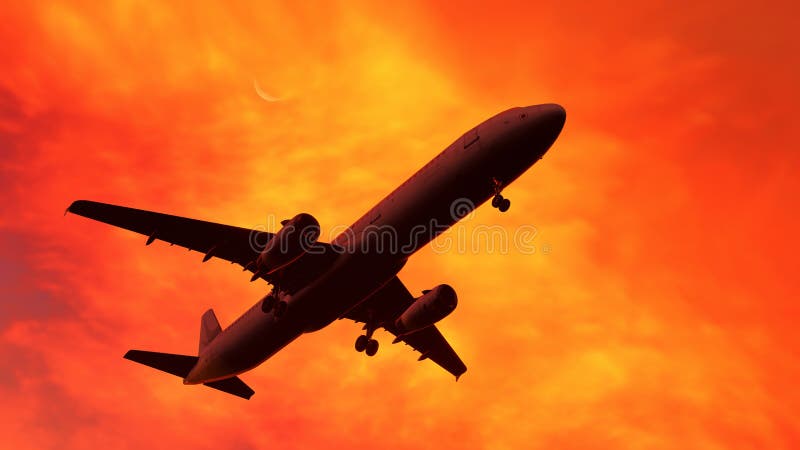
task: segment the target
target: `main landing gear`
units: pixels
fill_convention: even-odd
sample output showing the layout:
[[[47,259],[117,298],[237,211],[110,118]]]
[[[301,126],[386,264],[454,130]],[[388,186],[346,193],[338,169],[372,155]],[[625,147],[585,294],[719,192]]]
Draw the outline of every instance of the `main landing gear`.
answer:
[[[261,307],[263,313],[267,314],[274,311],[274,315],[277,319],[284,315],[288,308],[288,302],[278,299],[277,289],[273,289],[270,293],[265,296],[262,302]]]
[[[501,182],[494,177],[492,180],[494,192],[494,196],[491,203],[492,207],[497,208],[501,212],[506,212],[510,207],[511,203],[509,199],[504,198],[501,194],[502,187],[503,187]]]
[[[376,329],[368,324],[363,327],[366,331],[366,335],[359,335],[355,343],[355,347],[356,351],[361,352],[365,352],[367,356],[373,356],[377,353],[379,346],[379,342],[371,337]]]

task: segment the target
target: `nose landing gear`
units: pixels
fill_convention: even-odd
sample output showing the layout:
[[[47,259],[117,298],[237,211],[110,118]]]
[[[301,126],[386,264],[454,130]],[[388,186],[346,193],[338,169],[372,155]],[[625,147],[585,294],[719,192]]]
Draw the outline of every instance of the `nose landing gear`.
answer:
[[[511,204],[510,200],[505,198],[501,195],[502,187],[502,182],[495,178],[492,178],[493,188],[495,194],[491,201],[492,207],[497,208],[501,212],[505,212],[509,209]]]

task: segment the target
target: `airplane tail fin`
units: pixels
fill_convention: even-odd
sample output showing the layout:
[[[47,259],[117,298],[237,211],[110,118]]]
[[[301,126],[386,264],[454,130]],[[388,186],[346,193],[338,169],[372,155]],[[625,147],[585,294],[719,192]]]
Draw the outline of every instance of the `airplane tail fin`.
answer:
[[[203,349],[215,338],[223,331],[214,313],[213,309],[209,309],[202,315],[201,322],[199,344],[199,353],[202,353]]]

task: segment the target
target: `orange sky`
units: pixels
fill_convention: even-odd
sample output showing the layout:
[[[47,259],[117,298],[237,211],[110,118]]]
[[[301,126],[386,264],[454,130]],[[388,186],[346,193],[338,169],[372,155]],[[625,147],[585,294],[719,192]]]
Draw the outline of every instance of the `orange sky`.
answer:
[[[188,3],[145,7],[136,2],[76,2],[0,7],[0,52],[0,299],[0,430],[5,448],[214,448],[419,448],[500,449],[607,448],[656,449],[791,448],[799,442],[798,280],[795,271],[799,155],[795,138],[800,70],[795,7],[790,3],[744,7],[725,2],[613,2],[591,6],[571,1],[540,5],[528,1],[481,6],[459,2],[419,3],[391,10],[372,2],[302,6],[302,2],[229,6]],[[360,327],[345,320],[299,340],[244,378],[258,393],[248,402],[207,389],[181,386],[180,380],[121,359],[129,347],[189,354],[196,349],[200,314],[212,306],[225,327],[268,288],[217,259],[201,266],[201,256],[158,243],[145,248],[143,237],[61,213],[73,199],[86,198],[250,227],[264,222],[267,213],[282,218],[309,211],[328,229],[351,222],[467,129],[507,107],[557,101],[569,111],[565,130],[547,157],[505,191],[514,204],[506,215],[484,206],[464,227],[498,223],[509,230],[535,225],[537,254],[436,254],[428,248],[412,258],[400,276],[413,292],[447,282],[459,291],[460,307],[439,326],[470,368],[460,382],[378,332],[382,350],[371,360],[351,349]],[[255,95],[253,80],[284,101],[269,104]]]

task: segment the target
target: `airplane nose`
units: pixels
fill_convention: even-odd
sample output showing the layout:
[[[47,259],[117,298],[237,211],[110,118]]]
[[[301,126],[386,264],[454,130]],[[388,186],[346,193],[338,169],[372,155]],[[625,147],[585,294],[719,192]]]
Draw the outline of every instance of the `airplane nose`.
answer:
[[[526,107],[526,115],[532,119],[532,126],[538,129],[538,131],[545,131],[553,135],[553,141],[559,135],[566,121],[566,111],[560,104],[542,104]]]
[[[566,120],[566,111],[561,105],[557,104],[546,104],[544,108],[543,114],[547,116],[553,123],[555,127],[561,130]]]
[[[561,132],[566,120],[566,111],[561,105],[555,104],[540,104],[523,108],[524,120],[529,125],[526,125],[528,140],[536,143],[537,151],[541,152],[539,156],[543,155],[555,141]]]

